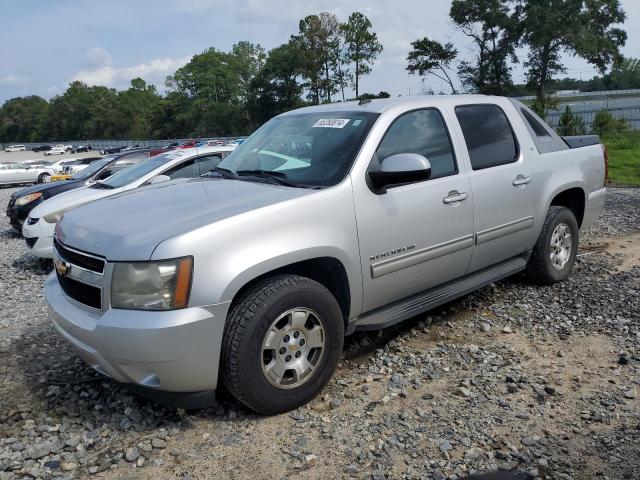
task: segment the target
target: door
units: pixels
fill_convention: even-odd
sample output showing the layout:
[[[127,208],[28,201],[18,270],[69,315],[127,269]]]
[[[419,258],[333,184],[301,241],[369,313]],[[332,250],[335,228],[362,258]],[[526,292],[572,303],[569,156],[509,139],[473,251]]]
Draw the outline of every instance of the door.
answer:
[[[426,181],[388,188],[384,194],[366,190],[355,196],[355,201],[364,287],[364,311],[368,311],[462,276],[466,273],[473,247],[473,200],[467,174],[460,172],[444,119],[438,110],[429,108],[405,113],[398,117],[391,125],[382,140],[370,165],[370,169],[377,169],[385,158],[397,153],[416,153],[428,158],[432,168],[432,176]]]
[[[469,157],[473,172],[470,177],[474,200],[475,214],[474,223],[476,242],[469,271],[474,271],[513,257],[526,251],[530,246],[533,229],[534,195],[531,167],[525,155],[526,149],[518,144],[517,137],[505,113],[499,106],[490,104],[460,106],[456,107],[456,113],[467,147]],[[519,136],[525,139],[526,130]]]
[[[11,165],[13,180],[17,182],[23,182],[36,181],[32,178],[34,175],[35,169],[31,169],[27,168],[24,164],[14,164]]]

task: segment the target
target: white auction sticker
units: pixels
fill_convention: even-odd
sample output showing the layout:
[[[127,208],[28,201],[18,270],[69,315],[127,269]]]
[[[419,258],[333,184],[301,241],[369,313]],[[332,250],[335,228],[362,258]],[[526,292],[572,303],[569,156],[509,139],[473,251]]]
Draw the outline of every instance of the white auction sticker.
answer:
[[[320,119],[313,125],[313,128],[343,128],[349,123],[350,119],[330,118]]]

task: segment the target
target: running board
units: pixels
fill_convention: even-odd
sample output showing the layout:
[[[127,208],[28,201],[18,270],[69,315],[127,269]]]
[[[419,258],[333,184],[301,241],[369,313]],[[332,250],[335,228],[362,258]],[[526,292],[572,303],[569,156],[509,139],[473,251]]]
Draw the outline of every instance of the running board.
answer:
[[[527,261],[526,256],[519,256],[451,282],[420,293],[389,305],[366,313],[354,320],[348,329],[348,333],[358,330],[375,330],[385,328],[423,313],[476,290],[484,286],[522,271],[526,267]]]

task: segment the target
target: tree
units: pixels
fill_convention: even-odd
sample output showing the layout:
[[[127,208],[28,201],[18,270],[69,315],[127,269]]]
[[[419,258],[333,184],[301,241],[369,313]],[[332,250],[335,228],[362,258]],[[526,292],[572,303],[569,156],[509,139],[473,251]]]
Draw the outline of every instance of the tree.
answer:
[[[363,14],[359,12],[354,12],[349,17],[348,21],[344,24],[341,27],[346,49],[345,56],[346,61],[354,64],[354,79],[353,84],[355,91],[356,98],[359,98],[359,78],[371,72],[371,65],[373,62],[382,51],[383,47],[378,41],[376,33],[372,31],[372,25],[369,19]]]
[[[626,43],[626,33],[615,25],[624,23],[626,16],[618,0],[519,0],[518,6],[522,14],[523,37],[522,42],[529,50],[529,57],[526,63],[528,84],[536,91],[539,110],[545,110],[548,99],[548,85],[554,76],[565,71],[560,59],[563,52],[581,57],[604,73],[609,65],[619,63],[621,59],[620,48]]]
[[[31,141],[37,141],[44,138],[48,138],[49,134],[47,127],[47,117],[49,106],[48,102],[44,99],[38,96],[27,96],[14,98],[6,101],[0,110],[0,142]]]
[[[623,119],[616,119],[609,111],[601,111],[596,113],[592,126],[592,132],[602,137],[613,135],[619,133],[623,133],[628,131],[630,127],[627,121]]]
[[[454,48],[453,44],[449,42],[444,45],[434,40],[433,41],[426,37],[412,42],[413,49],[409,54],[407,58],[408,62],[407,70],[412,74],[416,73],[421,76],[430,74],[446,82],[450,87],[453,94],[457,93],[452,80],[447,72],[449,70],[451,63],[458,56],[458,51]]]
[[[301,20],[299,24],[299,34],[291,37],[291,39],[303,53],[304,75],[307,80],[306,86],[310,92],[310,97],[315,104],[319,104],[322,97],[331,103],[331,94],[335,92],[336,82],[332,73],[336,70],[335,65],[338,60],[340,27],[338,21],[334,14],[323,12],[317,15],[310,15]]]
[[[584,122],[581,117],[573,114],[570,107],[566,106],[565,112],[561,115],[557,128],[559,135],[564,136],[583,135],[585,132],[585,127]]]
[[[512,0],[454,0],[450,10],[450,17],[461,32],[473,41],[475,60],[466,60],[461,62],[458,69],[458,74],[462,83],[468,91],[477,93],[495,95],[502,95],[512,86],[511,69],[509,62],[518,63],[515,48],[521,33],[518,20],[519,9],[511,9]]]
[[[256,126],[281,113],[303,105],[301,97],[303,90],[302,84],[298,80],[303,77],[305,65],[304,53],[300,51],[298,44],[293,40],[270,51],[264,64],[260,71],[252,81],[250,97],[248,108],[252,126]]]

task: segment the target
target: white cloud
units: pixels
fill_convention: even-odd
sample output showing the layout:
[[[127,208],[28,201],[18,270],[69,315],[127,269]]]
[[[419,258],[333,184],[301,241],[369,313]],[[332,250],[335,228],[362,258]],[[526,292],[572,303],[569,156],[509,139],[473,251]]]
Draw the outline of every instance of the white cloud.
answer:
[[[102,49],[101,56],[102,60],[109,59],[107,63],[83,70],[77,73],[72,77],[72,81],[81,81],[90,85],[100,85],[121,88],[128,86],[130,80],[137,77],[141,77],[149,83],[154,83],[162,85],[167,75],[173,74],[175,70],[186,64],[190,60],[191,56],[180,58],[165,58],[155,59],[148,62],[130,66],[114,66],[109,53]],[[100,56],[96,53],[96,57]]]
[[[101,67],[108,66],[112,65],[112,59],[110,53],[102,47],[92,47],[86,51],[85,56],[86,61],[88,67]]]
[[[18,75],[12,74],[8,74],[8,75],[0,77],[0,84],[4,84],[11,85],[18,84],[23,82],[26,81],[26,78]]]

